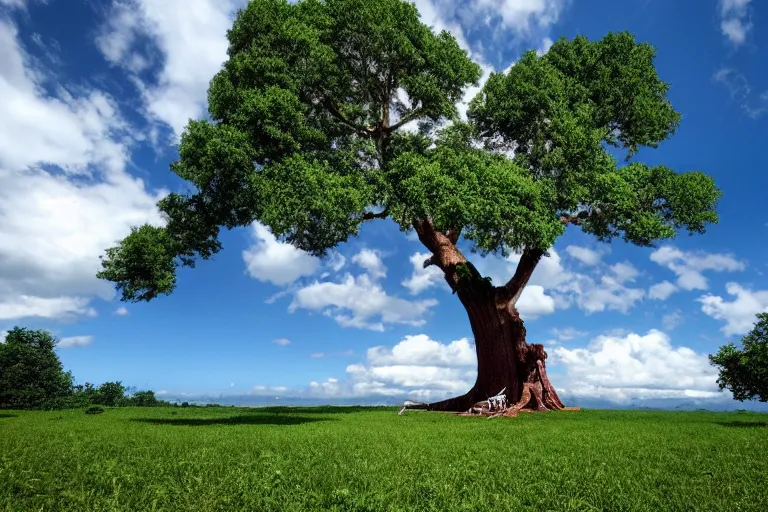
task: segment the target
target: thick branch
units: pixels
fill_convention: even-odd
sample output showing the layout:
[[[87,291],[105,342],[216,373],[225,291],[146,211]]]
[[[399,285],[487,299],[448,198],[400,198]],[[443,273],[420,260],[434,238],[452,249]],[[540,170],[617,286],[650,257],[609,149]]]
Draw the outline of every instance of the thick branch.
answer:
[[[323,102],[323,104],[331,115],[339,121],[355,130],[359,134],[367,136],[371,136],[375,132],[373,128],[357,124],[348,119],[343,115],[333,99],[326,97]]]
[[[504,286],[510,297],[510,305],[514,306],[531,277],[539,261],[544,254],[544,251],[539,249],[525,248],[523,252],[514,275]]]
[[[367,221],[377,219],[386,219],[389,215],[389,210],[385,208],[384,210],[378,213],[370,212],[366,212],[362,217],[362,221]]]
[[[414,220],[413,225],[419,239],[432,254],[432,256],[424,262],[425,268],[430,265],[435,265],[444,272],[446,280],[454,291],[459,281],[459,277],[457,273],[457,265],[468,262],[463,254],[459,251],[449,237],[436,229],[430,219],[423,220]]]
[[[445,236],[455,245],[457,244],[459,237],[461,233],[461,228],[450,228],[444,232]]]
[[[403,115],[398,122],[388,128],[387,132],[392,132],[398,129],[406,124],[411,121],[419,117],[422,112],[421,108],[415,108]]]

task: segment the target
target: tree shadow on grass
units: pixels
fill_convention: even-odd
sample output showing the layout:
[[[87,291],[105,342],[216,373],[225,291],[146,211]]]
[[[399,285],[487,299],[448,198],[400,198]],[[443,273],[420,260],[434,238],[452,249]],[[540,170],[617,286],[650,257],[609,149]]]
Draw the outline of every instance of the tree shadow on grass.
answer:
[[[13,418],[17,417],[17,415],[8,413],[0,413],[0,418]]]
[[[325,418],[314,418],[308,417],[259,414],[261,415],[240,415],[225,417],[201,418],[135,418],[130,421],[160,425],[189,426],[235,425],[296,425],[321,421],[329,421]]]
[[[768,421],[730,421],[726,422],[716,422],[721,426],[733,428],[768,428]]]
[[[254,408],[254,410],[265,413],[285,415],[283,414],[347,414],[363,412],[378,411],[383,410],[383,407],[369,406],[269,406]]]

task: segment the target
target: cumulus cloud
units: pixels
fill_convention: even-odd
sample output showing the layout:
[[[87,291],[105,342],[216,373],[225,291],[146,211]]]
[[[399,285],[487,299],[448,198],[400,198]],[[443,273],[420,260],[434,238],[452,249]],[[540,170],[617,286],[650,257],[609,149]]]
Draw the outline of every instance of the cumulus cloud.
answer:
[[[166,192],[150,193],[142,181],[125,172],[125,168],[132,142],[128,128],[113,98],[100,90],[79,86],[75,95],[62,85],[54,88],[55,96],[46,92],[47,70],[31,60],[19,43],[16,26],[7,21],[0,21],[0,128],[0,227],[0,318],[40,317],[49,318],[93,314],[94,310],[88,304],[93,296],[110,299],[114,294],[109,284],[95,279],[101,253],[128,233],[131,225],[163,222],[154,204]]]
[[[84,347],[90,345],[94,340],[94,336],[75,336],[71,337],[64,337],[58,342],[57,347],[62,349],[80,347]]]
[[[448,288],[444,278],[443,272],[436,266],[429,266],[425,268],[423,264],[426,259],[433,255],[428,252],[416,252],[410,256],[409,260],[413,267],[413,271],[409,277],[400,283],[409,290],[411,294],[416,295],[430,288],[443,284]]]
[[[277,338],[272,341],[272,343],[281,346],[287,346],[291,344],[290,340],[286,338]]]
[[[722,34],[735,46],[739,46],[745,42],[748,33],[752,29],[753,25],[749,18],[750,11],[749,6],[752,0],[719,0],[719,12],[721,20],[720,26]]]
[[[276,285],[286,285],[294,282],[300,278],[314,274],[320,268],[320,260],[301,250],[287,243],[279,242],[265,225],[255,222],[251,227],[254,243],[241,254],[246,264],[248,274],[252,277],[261,281],[270,282]]]
[[[573,272],[564,267],[559,253],[553,249],[549,249],[549,256],[541,259],[520,299],[518,308],[523,317],[529,318],[552,313],[557,309],[563,309],[573,305],[586,312],[591,313],[612,310],[626,313],[645,297],[645,290],[628,286],[639,273],[629,262],[618,263],[611,266],[596,268],[595,276]],[[520,258],[520,254],[512,254],[506,259],[491,257],[478,259],[474,264],[482,274],[491,277],[495,285],[501,285],[511,277]]]
[[[589,266],[597,265],[601,259],[601,255],[599,252],[580,246],[568,245],[565,250],[570,256]]]
[[[369,276],[373,279],[380,279],[386,277],[387,270],[382,261],[379,251],[365,248],[363,249],[352,257],[352,262],[358,265],[366,270]]]
[[[665,300],[678,290],[677,286],[666,280],[661,282],[653,285],[649,288],[648,297],[655,300]]]
[[[421,334],[407,337],[392,347],[379,346],[368,349],[365,363],[349,365],[346,370],[346,378],[342,381],[332,378],[325,382],[310,382],[310,394],[326,396],[407,396],[415,400],[432,400],[467,391],[474,381],[476,374],[476,360],[474,348],[468,339],[464,338],[446,344],[433,340],[427,335]]]
[[[706,271],[723,272],[731,272],[743,270],[746,266],[744,262],[737,260],[733,255],[720,253],[696,252],[683,251],[671,246],[664,246],[651,253],[650,259],[660,265],[666,267],[677,275],[677,286],[684,290],[706,290],[708,286],[707,278],[702,273]]]
[[[716,385],[717,371],[710,365],[706,355],[698,353],[686,347],[673,346],[668,335],[655,329],[643,334],[616,332],[596,337],[588,346],[570,349],[560,346],[547,348],[550,355],[548,366],[553,370],[551,375],[557,390],[566,396],[589,398],[601,398],[621,403],[634,399],[663,398],[715,398],[721,396]],[[388,397],[393,400],[407,398],[419,401],[439,400],[469,390],[476,377],[476,359],[474,347],[467,338],[444,344],[421,334],[406,337],[392,347],[380,346],[369,348],[364,362],[348,365],[344,379],[330,378],[323,382],[313,381],[303,393],[318,397]],[[577,337],[585,334],[570,330],[562,330]]]
[[[411,301],[390,295],[378,284],[366,274],[355,276],[347,274],[338,282],[323,282],[317,281],[296,291],[292,302],[289,307],[290,312],[300,309],[319,311],[332,318],[343,327],[353,327],[380,331],[384,331],[386,324],[399,324],[417,326],[425,324],[425,316],[431,308],[438,303],[435,299]]]
[[[169,126],[175,135],[179,136],[190,118],[195,119],[205,116],[207,90],[210,80],[227,58],[228,41],[225,34],[231,26],[235,11],[245,2],[232,0],[186,0],[183,9],[179,9],[177,4],[163,0],[116,0],[103,31],[96,41],[105,58],[114,64],[126,68],[141,92],[147,115]],[[141,73],[152,60],[155,53],[160,53],[162,65],[160,72],[154,77]],[[148,39],[151,43],[149,51],[143,42]]]
[[[605,335],[597,337],[585,348],[573,348],[556,347],[551,352],[553,365],[565,367],[564,387],[556,386],[559,391],[577,396],[601,398],[622,402],[637,398],[712,398],[719,395],[716,383],[717,371],[710,365],[706,355],[697,353],[688,347],[674,347],[668,335],[658,330],[650,330],[644,335],[633,333],[615,336]]]
[[[757,314],[768,311],[768,290],[753,291],[733,282],[728,282],[726,286],[726,292],[730,295],[736,297],[731,301],[727,301],[723,297],[710,294],[703,296],[698,299],[701,304],[701,310],[710,317],[727,322],[721,329],[726,336],[747,334],[755,324]]]

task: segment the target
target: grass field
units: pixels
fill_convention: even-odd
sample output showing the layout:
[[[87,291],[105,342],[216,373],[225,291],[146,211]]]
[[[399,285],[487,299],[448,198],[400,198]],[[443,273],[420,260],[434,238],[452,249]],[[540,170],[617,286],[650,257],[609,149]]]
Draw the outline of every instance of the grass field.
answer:
[[[5,511],[288,511],[321,510],[348,511],[568,511],[768,511],[768,416],[752,413],[591,411],[527,414],[514,419],[489,420],[419,412],[396,416],[395,409],[361,408],[242,409],[226,408],[114,408],[94,417],[79,411],[49,412],[0,412],[0,510]]]

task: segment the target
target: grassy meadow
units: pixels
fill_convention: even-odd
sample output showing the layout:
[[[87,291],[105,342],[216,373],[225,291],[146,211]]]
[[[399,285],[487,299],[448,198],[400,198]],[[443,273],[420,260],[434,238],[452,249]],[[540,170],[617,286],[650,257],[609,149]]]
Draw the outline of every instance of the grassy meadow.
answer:
[[[46,412],[0,411],[0,511],[314,511],[709,511],[768,511],[768,416],[753,413],[617,411],[590,410],[522,415],[514,419],[461,418],[437,413],[411,412],[399,417],[393,408],[115,408],[98,415],[85,415],[82,410]]]

